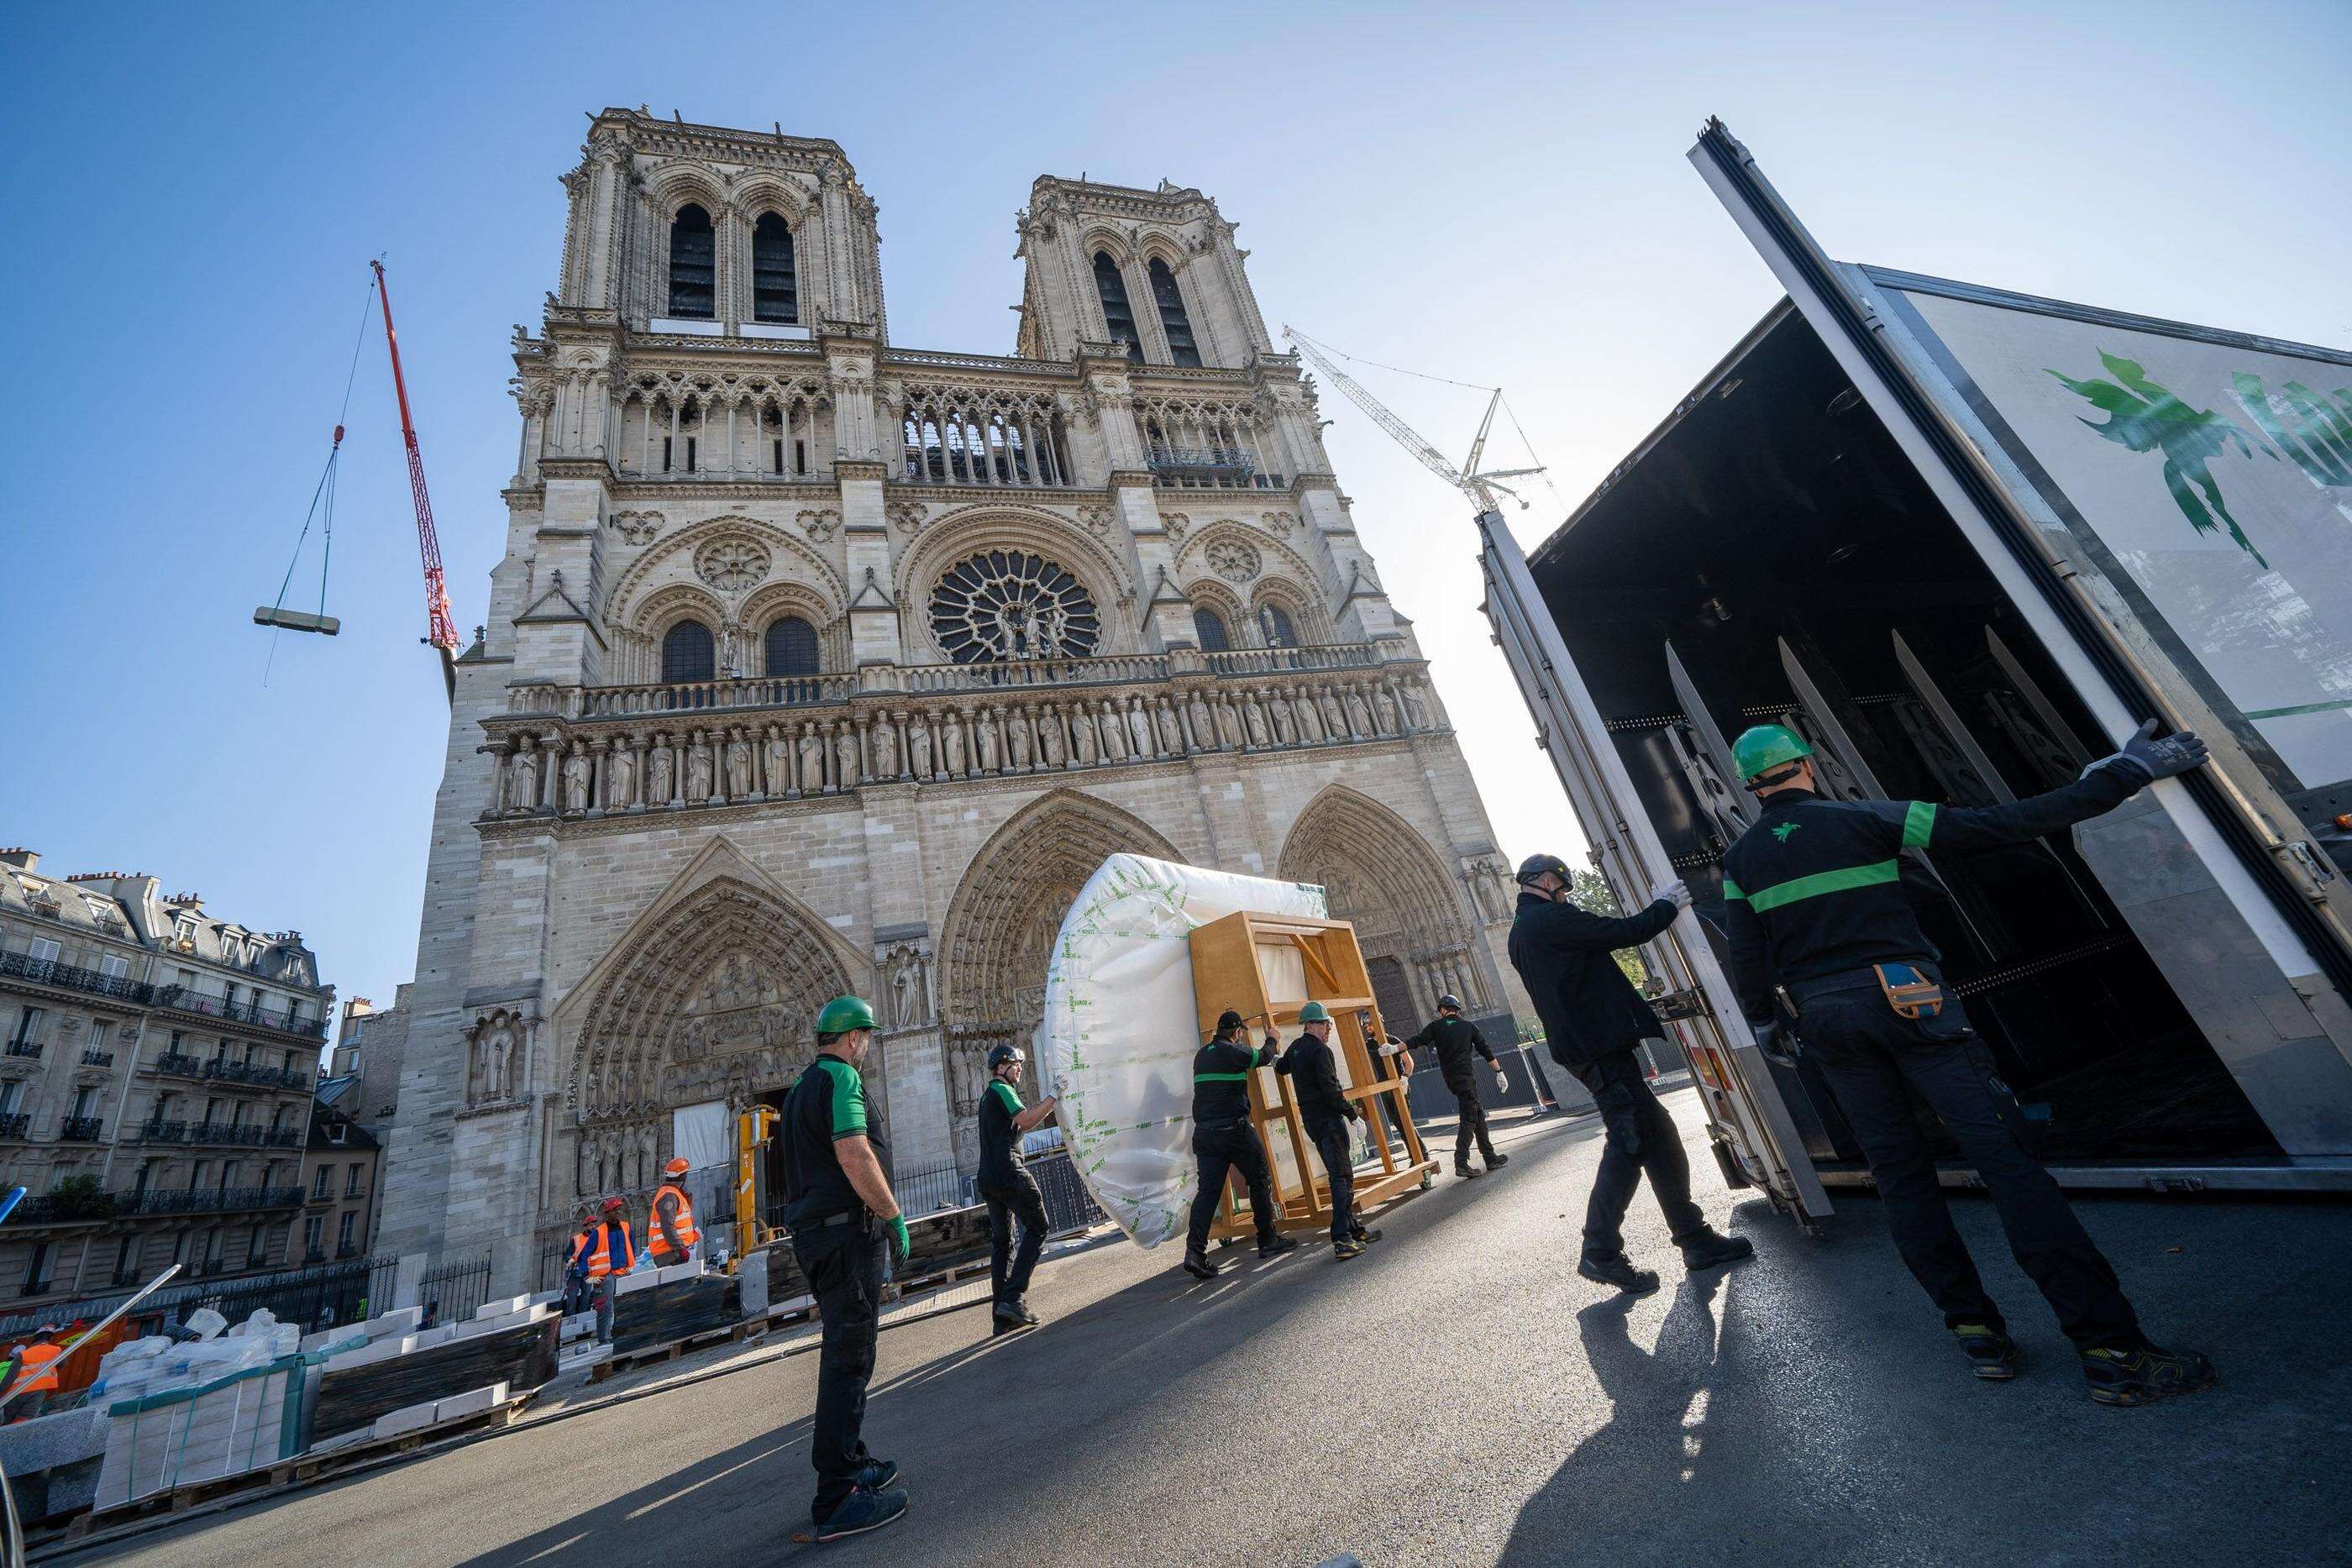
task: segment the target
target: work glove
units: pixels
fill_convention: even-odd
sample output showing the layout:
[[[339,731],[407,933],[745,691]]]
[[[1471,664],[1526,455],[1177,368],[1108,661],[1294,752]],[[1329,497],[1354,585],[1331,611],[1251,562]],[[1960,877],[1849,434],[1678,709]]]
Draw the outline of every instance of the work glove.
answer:
[[[1750,1020],[1750,1028],[1759,1049],[1770,1061],[1784,1067],[1796,1068],[1801,1050],[1801,1043],[1793,1028],[1778,1017],[1759,1022]]]
[[[911,1244],[908,1228],[902,1214],[889,1218],[886,1224],[898,1261],[906,1261],[910,1255]]]
[[[1652,904],[1664,899],[1672,902],[1678,911],[1691,906],[1692,897],[1685,883],[1679,879],[1653,889]]]
[[[2158,737],[2156,734],[2158,721],[2152,718],[2144,722],[2118,752],[2093,763],[2084,772],[2115,764],[2137,775],[2142,784],[2183,774],[2203,765],[2210,756],[2206,744],[2192,732],[2183,731]]]

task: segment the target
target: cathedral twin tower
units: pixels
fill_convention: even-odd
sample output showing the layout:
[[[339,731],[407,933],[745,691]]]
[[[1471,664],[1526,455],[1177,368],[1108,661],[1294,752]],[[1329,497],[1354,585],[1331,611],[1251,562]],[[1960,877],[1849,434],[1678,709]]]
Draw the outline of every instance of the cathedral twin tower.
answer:
[[[816,1005],[844,990],[876,998],[886,1024],[868,1071],[900,1185],[950,1196],[974,1165],[973,1108],[990,1045],[1030,1037],[1042,1016],[1047,946],[1071,896],[1106,855],[1124,851],[1326,885],[1335,915],[1356,922],[1386,1011],[1416,1021],[1449,989],[1483,1015],[1528,1011],[1497,954],[1510,904],[1490,828],[1417,646],[1359,540],[1294,357],[1274,351],[1227,222],[1200,192],[1039,178],[1017,223],[1025,279],[1012,356],[913,350],[889,341],[873,205],[834,142],[677,123],[606,110],[572,172],[560,281],[536,333],[516,331],[520,443],[484,633],[463,655],[435,821],[398,1115],[387,1146],[384,1246],[396,1252],[492,1251],[497,1289],[543,1288],[568,1221],[588,1197],[650,1189],[673,1148],[731,1135],[732,1111],[781,1093],[808,1058]]]

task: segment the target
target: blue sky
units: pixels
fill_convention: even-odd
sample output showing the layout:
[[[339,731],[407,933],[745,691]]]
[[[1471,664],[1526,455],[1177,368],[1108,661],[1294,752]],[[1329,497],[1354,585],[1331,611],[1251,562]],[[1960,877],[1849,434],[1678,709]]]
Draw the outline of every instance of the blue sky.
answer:
[[[566,170],[593,109],[614,103],[839,141],[878,204],[892,338],[907,347],[1009,352],[1020,282],[1011,221],[1037,172],[1200,185],[1237,222],[1264,312],[1358,355],[1506,387],[1563,497],[1581,497],[1778,296],[1769,277],[1682,156],[1706,114],[1723,115],[1834,256],[2308,341],[2352,341],[2343,148],[2352,140],[2352,32],[2343,3],[1886,6],[975,6],[10,7],[0,37],[13,65],[0,253],[0,377],[13,446],[0,547],[14,656],[0,695],[0,839],[42,851],[45,870],[145,869],[248,925],[302,929],[341,991],[383,1000],[409,974],[447,713],[429,652],[404,465],[380,338],[366,342],[350,411],[329,604],[342,635],[278,640],[248,622],[283,576],[341,399],[371,255],[384,254],[459,623],[480,619],[517,440],[507,339],[555,280]],[[1324,400],[1337,468],[1398,603],[1418,624],[1507,854],[1580,841],[1486,632],[1463,507],[1334,393]],[[1478,394],[1370,373],[1366,382],[1448,452],[1467,444]],[[1531,541],[1559,515],[1542,487],[1521,526]]]

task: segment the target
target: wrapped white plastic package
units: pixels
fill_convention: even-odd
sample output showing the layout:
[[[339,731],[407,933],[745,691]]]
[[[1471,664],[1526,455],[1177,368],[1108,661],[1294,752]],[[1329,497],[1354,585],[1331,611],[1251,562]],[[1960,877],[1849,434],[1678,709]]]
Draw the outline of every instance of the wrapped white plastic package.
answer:
[[[1188,935],[1195,928],[1239,911],[1325,918],[1328,905],[1320,886],[1222,873],[1136,855],[1117,854],[1106,861],[1083,887],[1059,929],[1048,967],[1044,1017],[1034,1046],[1044,1088],[1062,1095],[1057,1118],[1076,1168],[1097,1202],[1133,1240],[1147,1249],[1183,1233],[1198,1177],[1191,1145],[1192,1057],[1202,1043],[1192,983]]]

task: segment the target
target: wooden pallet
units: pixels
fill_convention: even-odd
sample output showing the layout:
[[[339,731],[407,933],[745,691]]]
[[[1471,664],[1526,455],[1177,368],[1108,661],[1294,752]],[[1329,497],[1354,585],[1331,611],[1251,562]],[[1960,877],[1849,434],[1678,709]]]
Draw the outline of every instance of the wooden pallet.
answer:
[[[323,1453],[306,1453],[233,1475],[164,1490],[106,1510],[93,1510],[72,1518],[53,1539],[76,1540],[119,1525],[161,1515],[176,1514],[244,1494],[260,1495],[334,1478],[336,1474],[400,1457],[454,1437],[503,1427],[516,1421],[537,1390],[515,1396],[500,1405],[384,1438],[343,1445]]]
[[[737,1343],[764,1331],[747,1320],[702,1332],[684,1338],[612,1355],[590,1368],[590,1383],[601,1383],[620,1373],[672,1361],[695,1351],[724,1343]]]

